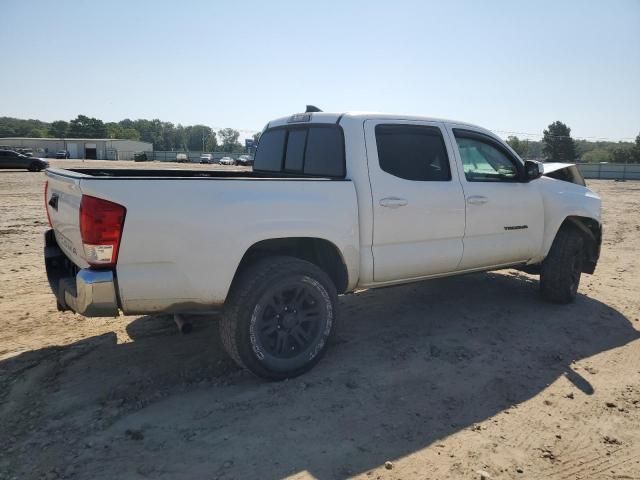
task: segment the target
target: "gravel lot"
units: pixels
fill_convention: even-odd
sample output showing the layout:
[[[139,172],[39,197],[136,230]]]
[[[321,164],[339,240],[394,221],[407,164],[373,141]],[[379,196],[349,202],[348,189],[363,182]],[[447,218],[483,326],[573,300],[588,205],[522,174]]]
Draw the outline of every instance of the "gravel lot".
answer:
[[[600,263],[594,276],[584,276],[577,302],[569,306],[548,305],[538,298],[538,278],[509,270],[357,293],[341,297],[341,330],[336,343],[315,370],[295,380],[268,384],[238,370],[221,348],[215,317],[194,317],[194,333],[180,336],[168,315],[89,319],[57,311],[43,268],[42,233],[48,228],[42,202],[44,173],[0,171],[0,479],[112,479],[116,478],[209,479],[332,478],[419,479],[640,479],[640,182],[592,181],[588,184],[604,198],[605,239]],[[129,162],[103,162],[111,165],[141,167]],[[174,168],[222,168],[173,164]],[[52,161],[52,165],[76,165],[70,161]]]

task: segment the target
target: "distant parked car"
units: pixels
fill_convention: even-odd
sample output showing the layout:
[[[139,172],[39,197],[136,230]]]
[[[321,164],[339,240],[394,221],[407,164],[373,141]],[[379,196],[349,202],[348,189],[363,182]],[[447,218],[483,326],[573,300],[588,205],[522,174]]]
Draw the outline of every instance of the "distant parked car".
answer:
[[[253,158],[249,155],[240,155],[237,160],[237,165],[249,166],[253,165]]]
[[[176,156],[176,162],[182,163],[186,163],[189,161],[188,156],[186,153],[178,153]]]
[[[70,158],[70,154],[68,151],[64,150],[60,150],[56,152],[55,157],[57,159],[66,159]]]
[[[0,169],[26,169],[30,171],[37,172],[49,167],[49,162],[45,160],[29,156],[10,150],[0,150]]]
[[[215,163],[214,159],[212,154],[208,153],[204,153],[200,155],[200,163],[203,164],[210,164]]]
[[[236,163],[236,162],[232,157],[224,156],[226,157],[222,157],[219,162],[222,165],[235,165]]]

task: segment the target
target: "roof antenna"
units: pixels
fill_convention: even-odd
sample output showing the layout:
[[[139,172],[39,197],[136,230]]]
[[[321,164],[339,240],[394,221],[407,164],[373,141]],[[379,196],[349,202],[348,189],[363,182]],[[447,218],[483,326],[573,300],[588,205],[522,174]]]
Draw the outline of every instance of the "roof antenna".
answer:
[[[320,112],[322,112],[322,110],[317,107],[313,105],[307,105],[306,108],[305,113]]]

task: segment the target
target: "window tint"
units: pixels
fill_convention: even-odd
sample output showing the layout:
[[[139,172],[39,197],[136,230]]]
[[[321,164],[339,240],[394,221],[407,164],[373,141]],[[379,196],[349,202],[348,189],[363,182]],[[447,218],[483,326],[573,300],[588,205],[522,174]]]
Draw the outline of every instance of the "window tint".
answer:
[[[254,160],[254,169],[268,171],[281,171],[282,167],[282,162],[284,151],[285,136],[287,132],[283,129],[267,131],[260,137],[259,143]]]
[[[279,127],[266,131],[260,138],[255,157],[254,170],[258,171],[279,172],[297,172],[317,176],[341,177],[345,175],[344,142],[341,129],[336,125],[312,125],[302,128],[298,126],[285,128]]]
[[[335,128],[310,128],[308,136],[305,160],[304,173],[314,175],[341,176],[345,175],[344,168],[344,153],[342,136],[339,129]]]
[[[298,129],[289,131],[285,161],[285,170],[292,171],[301,171],[303,167],[305,145],[307,134],[307,129]]]
[[[484,141],[476,138],[469,138],[456,134],[456,140],[460,154],[466,179],[469,181],[490,182],[511,182],[519,180],[519,173],[516,165],[513,160],[502,151],[488,141]]]
[[[441,132],[438,128],[406,125],[378,125],[375,130],[380,169],[390,174],[403,179],[418,181],[447,181],[451,179],[451,175],[449,161]]]

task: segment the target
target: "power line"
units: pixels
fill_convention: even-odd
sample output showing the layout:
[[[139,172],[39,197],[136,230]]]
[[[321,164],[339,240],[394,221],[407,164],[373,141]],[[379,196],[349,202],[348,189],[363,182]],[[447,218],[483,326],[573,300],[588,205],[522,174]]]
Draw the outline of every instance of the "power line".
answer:
[[[555,138],[573,138],[574,140],[601,141],[606,141],[616,143],[620,141],[633,141],[636,139],[632,137],[625,137],[616,139],[604,137],[574,137],[566,135],[553,135],[547,134],[547,136]],[[491,130],[497,133],[500,133],[512,135],[518,135],[538,137],[543,138],[544,134],[525,132],[512,131],[504,130]]]

